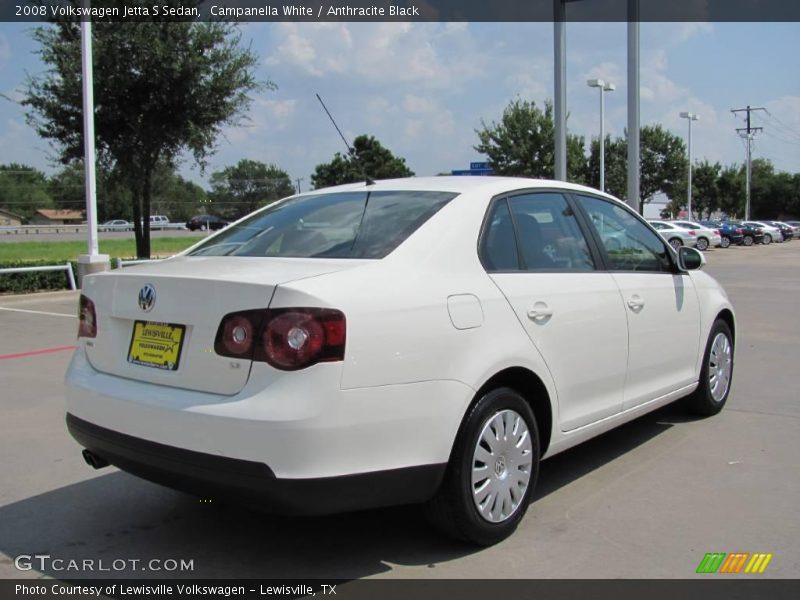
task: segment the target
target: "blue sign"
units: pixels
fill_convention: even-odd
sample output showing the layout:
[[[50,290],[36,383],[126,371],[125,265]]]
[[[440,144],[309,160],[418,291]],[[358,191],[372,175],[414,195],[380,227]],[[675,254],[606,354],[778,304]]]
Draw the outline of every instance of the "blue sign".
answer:
[[[484,176],[493,175],[494,171],[488,168],[486,169],[480,169],[458,170],[452,170],[450,175],[457,176]]]
[[[488,162],[471,162],[470,165],[470,170],[491,170],[491,168]]]

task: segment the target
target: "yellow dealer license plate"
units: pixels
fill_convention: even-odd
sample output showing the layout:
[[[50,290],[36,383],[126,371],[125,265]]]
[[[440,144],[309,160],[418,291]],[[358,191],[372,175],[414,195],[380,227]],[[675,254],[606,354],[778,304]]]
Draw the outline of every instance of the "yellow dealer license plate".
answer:
[[[178,369],[181,352],[185,331],[185,325],[141,321],[135,321],[128,357],[129,363],[173,371]]]

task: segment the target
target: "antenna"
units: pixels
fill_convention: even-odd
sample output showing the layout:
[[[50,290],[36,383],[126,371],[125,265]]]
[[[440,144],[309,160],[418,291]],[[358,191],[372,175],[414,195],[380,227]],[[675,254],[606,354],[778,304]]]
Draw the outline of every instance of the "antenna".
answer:
[[[348,153],[351,157],[359,166],[365,179],[366,185],[374,185],[375,181],[367,174],[362,163],[358,157],[353,147],[349,143],[336,123],[319,94],[317,92],[316,96],[333,125],[343,141],[348,151]]]

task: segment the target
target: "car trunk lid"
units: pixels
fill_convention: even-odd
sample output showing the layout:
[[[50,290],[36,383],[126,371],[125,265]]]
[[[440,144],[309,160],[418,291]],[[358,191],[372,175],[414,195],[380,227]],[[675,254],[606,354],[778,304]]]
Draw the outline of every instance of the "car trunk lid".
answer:
[[[86,340],[86,352],[91,365],[99,371],[131,379],[218,394],[233,395],[242,389],[248,380],[251,363],[249,359],[238,359],[219,356],[214,351],[214,340],[223,315],[240,310],[268,308],[275,288],[282,283],[329,273],[356,266],[363,261],[351,260],[232,257],[177,257],[165,261],[121,269],[91,277],[85,281],[84,293],[95,302],[98,330],[96,338]]]

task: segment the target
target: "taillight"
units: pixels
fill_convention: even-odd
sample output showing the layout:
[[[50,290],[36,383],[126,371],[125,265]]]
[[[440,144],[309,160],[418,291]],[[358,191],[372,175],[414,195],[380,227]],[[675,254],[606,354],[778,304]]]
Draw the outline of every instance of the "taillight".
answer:
[[[93,301],[84,295],[81,295],[79,302],[79,321],[78,338],[84,337],[87,338],[95,338],[97,333],[96,313]]]
[[[736,231],[736,234],[743,234],[743,230],[739,228],[738,228],[734,231]]]
[[[689,234],[692,235],[696,235],[696,231],[694,230],[689,230]]]
[[[320,362],[341,361],[344,357],[346,323],[344,314],[339,310],[318,308],[287,308],[281,309],[243,311],[226,315],[219,326],[214,344],[215,352],[222,356],[238,358],[249,358],[255,361],[265,362],[280,370],[298,370]]]

